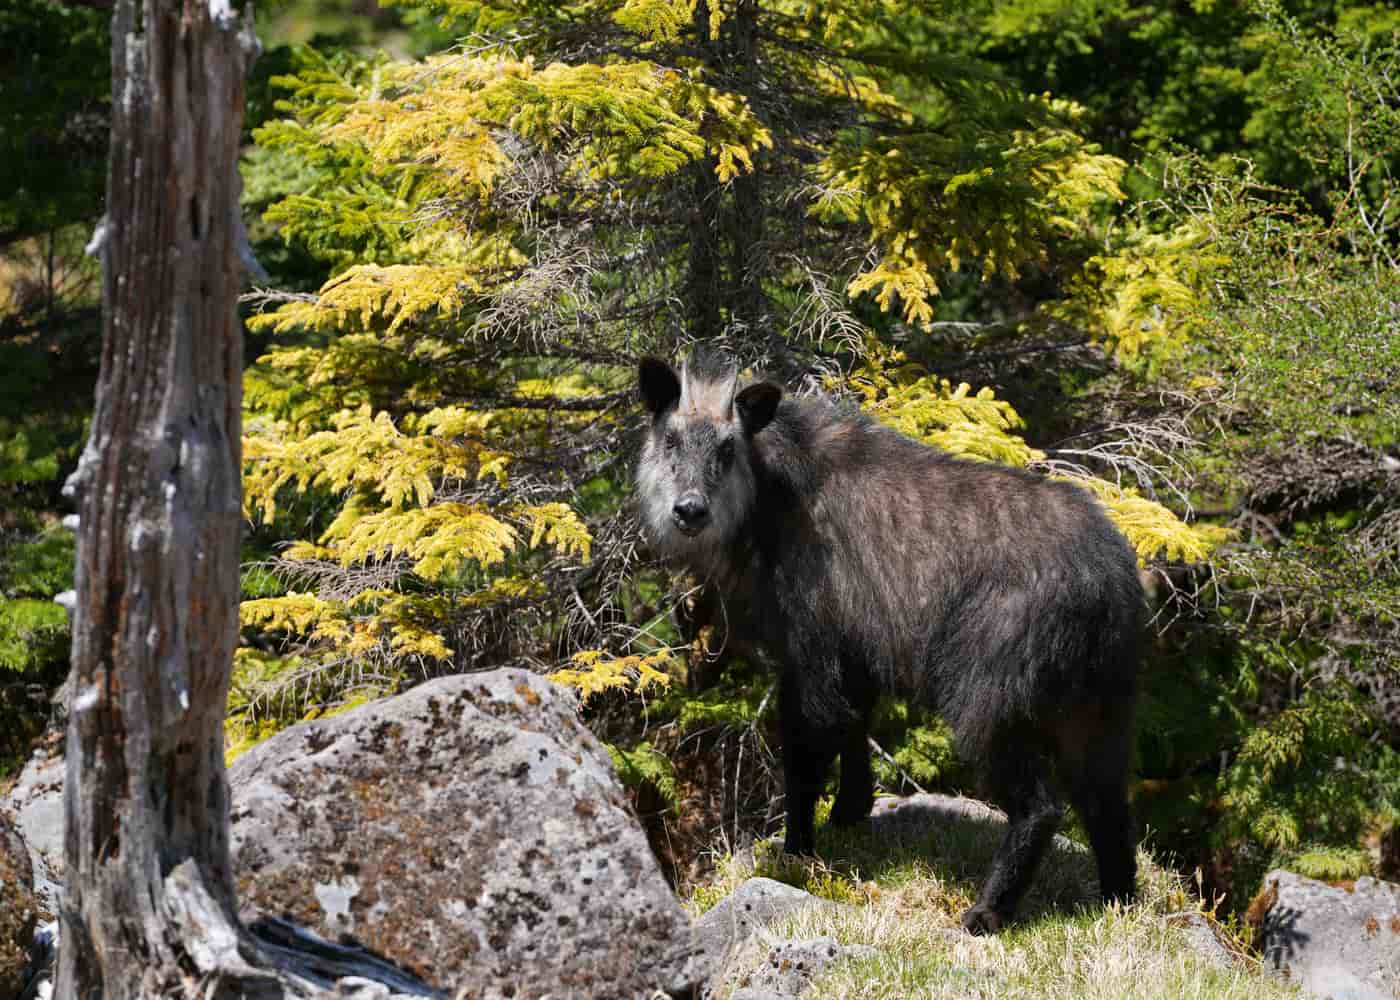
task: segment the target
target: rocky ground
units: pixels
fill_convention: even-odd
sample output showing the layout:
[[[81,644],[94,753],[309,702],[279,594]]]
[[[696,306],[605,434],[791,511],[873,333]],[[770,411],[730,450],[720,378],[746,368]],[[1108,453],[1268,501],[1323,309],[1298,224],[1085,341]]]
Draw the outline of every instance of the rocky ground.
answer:
[[[340,996],[699,997],[769,1000],[782,997],[1047,996],[1275,997],[1303,989],[1318,996],[1392,999],[1400,986],[1400,888],[1367,879],[1335,888],[1284,872],[1271,873],[1262,902],[1263,962],[1243,954],[1172,876],[1143,859],[1142,902],[1124,912],[1097,907],[1092,860],[1080,846],[1060,837],[1024,908],[1021,925],[994,939],[971,938],[956,921],[1005,826],[999,814],[979,803],[933,795],[881,801],[864,830],[822,837],[823,862],[796,862],[766,844],[728,861],[717,881],[683,906],[665,882],[603,749],[579,721],[573,695],[526,671],[505,670],[435,680],[394,698],[288,729],[244,755],[232,766],[231,842],[243,918],[267,943],[318,935],[333,968],[335,951],[377,954],[392,963],[379,981],[341,976]],[[0,998],[43,995],[35,967],[62,880],[61,757],[37,754],[0,807]]]

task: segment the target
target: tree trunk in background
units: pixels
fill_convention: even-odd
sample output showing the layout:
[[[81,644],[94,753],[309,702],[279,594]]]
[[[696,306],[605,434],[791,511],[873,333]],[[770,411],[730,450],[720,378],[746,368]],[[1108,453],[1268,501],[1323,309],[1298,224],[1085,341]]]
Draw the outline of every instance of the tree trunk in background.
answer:
[[[689,258],[685,296],[688,307],[691,335],[701,342],[718,337],[723,331],[720,303],[722,296],[719,237],[717,216],[722,202],[722,189],[715,173],[716,159],[707,157],[687,168],[693,173],[693,204],[688,228]]]
[[[709,155],[688,166],[693,182],[693,201],[688,229],[689,257],[685,288],[685,297],[689,315],[689,332],[695,339],[704,342],[720,336],[724,328],[720,302],[724,299],[719,238],[719,215],[723,202],[723,191],[715,172],[717,160]],[[693,21],[701,49],[707,53],[710,64],[715,63],[717,43],[709,40],[710,0],[698,0]],[[708,137],[708,128],[702,122],[701,135]]]
[[[774,330],[762,281],[771,268],[764,237],[765,219],[762,178],[758,170],[735,177],[725,186],[716,178],[716,158],[708,157],[692,165],[694,202],[689,230],[689,268],[685,284],[691,336],[702,341],[725,335],[758,349],[771,361],[780,362],[787,357],[787,347]],[[742,0],[736,5],[726,5],[718,38],[710,39],[710,3],[700,0],[694,13],[694,28],[717,87],[743,94],[756,94],[762,71],[758,64],[758,9],[756,0]]]
[[[769,271],[768,253],[764,238],[765,220],[762,174],[756,170],[735,177],[731,183],[734,199],[729,228],[733,288],[732,299],[732,322],[743,330],[743,335],[751,344],[764,344],[771,361],[778,361],[786,357],[787,349],[781,337],[777,336],[768,314],[768,304],[761,280]],[[729,12],[725,52],[730,74],[740,93],[756,95],[761,74],[758,62],[758,13],[756,0],[740,0]]]
[[[222,0],[117,0],[113,18],[113,108],[103,256],[103,353],[91,436],[69,489],[80,504],[65,798],[67,875],[55,996],[68,998],[255,995],[278,981],[245,965],[250,940],[237,923],[228,846],[228,799],[222,725],[237,631],[239,597],[241,326],[235,310],[240,281],[239,152],[246,66],[255,41]]]

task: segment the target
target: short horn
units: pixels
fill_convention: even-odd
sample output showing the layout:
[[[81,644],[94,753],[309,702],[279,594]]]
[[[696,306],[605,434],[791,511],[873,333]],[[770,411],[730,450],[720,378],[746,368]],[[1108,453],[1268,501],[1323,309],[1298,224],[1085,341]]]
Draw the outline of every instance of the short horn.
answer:
[[[689,359],[684,357],[680,364],[680,376],[681,390],[680,405],[683,410],[688,405],[693,407],[694,395]]]
[[[735,398],[737,393],[739,376],[737,370],[730,373],[722,398],[721,412],[728,418],[732,418]]]

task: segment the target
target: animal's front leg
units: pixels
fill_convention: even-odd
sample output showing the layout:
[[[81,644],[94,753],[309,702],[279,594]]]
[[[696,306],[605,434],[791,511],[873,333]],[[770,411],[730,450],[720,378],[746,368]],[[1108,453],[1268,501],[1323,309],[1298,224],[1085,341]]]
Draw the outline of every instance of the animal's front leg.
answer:
[[[836,726],[812,722],[810,706],[804,706],[802,693],[793,682],[784,681],[780,697],[781,729],[782,734],[787,826],[784,849],[789,854],[815,854],[815,808],[832,763],[838,751],[840,732]]]
[[[869,817],[874,801],[874,781],[872,772],[867,722],[863,717],[852,725],[841,742],[840,757],[840,787],[830,815],[831,824],[838,826],[851,826],[861,823]]]

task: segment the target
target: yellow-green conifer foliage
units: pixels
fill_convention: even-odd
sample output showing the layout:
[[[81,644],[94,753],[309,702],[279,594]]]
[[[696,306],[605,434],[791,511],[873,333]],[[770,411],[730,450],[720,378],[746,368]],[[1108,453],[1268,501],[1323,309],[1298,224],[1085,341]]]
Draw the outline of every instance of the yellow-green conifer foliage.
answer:
[[[860,395],[863,408],[881,421],[910,436],[960,456],[1000,462],[1022,468],[1043,455],[1028,446],[1015,432],[1025,424],[1007,401],[997,399],[989,387],[973,393],[967,382],[954,387],[949,381],[932,376],[902,352],[884,349],[873,343],[867,347],[867,363],[850,377],[847,384]]]
[[[663,619],[655,586],[639,582],[635,521],[624,509],[636,358],[645,353],[672,355],[691,340],[721,338],[743,364],[795,372],[813,359],[845,357],[851,387],[881,420],[956,453],[1023,466],[1038,460],[1009,401],[914,370],[883,348],[894,316],[925,326],[947,277],[963,267],[999,281],[1050,263],[1060,247],[1095,234],[1105,209],[1119,199],[1122,164],[1081,139],[1075,106],[957,71],[912,49],[909,11],[886,1],[586,0],[565,4],[428,0],[419,5],[476,38],[471,45],[417,61],[304,54],[296,74],[281,79],[284,118],[258,130],[258,164],[283,164],[296,181],[266,217],[327,266],[330,277],[313,295],[267,295],[251,327],[278,339],[247,377],[246,502],[265,533],[296,540],[258,573],[258,593],[243,609],[249,636],[289,658],[249,657],[238,682],[240,739],[257,736],[269,705],[311,706],[390,688],[410,675],[510,660],[569,664],[555,676],[588,691],[660,682],[669,654],[665,635],[638,635],[639,622]],[[1142,555],[1200,556],[1200,536],[1147,499],[1095,485]]]
[[[1025,423],[1008,401],[996,399],[994,392],[986,387],[974,392],[966,382],[953,387],[949,380],[936,378],[901,352],[871,344],[866,365],[851,376],[847,384],[860,395],[863,407],[878,419],[904,433],[961,457],[993,461],[1021,468],[1034,468],[1044,462],[1045,454],[1029,446],[1017,432]],[[1161,503],[1142,496],[1137,489],[1106,479],[1082,475],[1063,477],[1092,492],[1135,549],[1142,566],[1153,560],[1202,562],[1228,537],[1217,525],[1186,523]]]
[[[549,679],[577,689],[585,701],[593,695],[608,690],[642,691],[654,685],[664,688],[670,685],[671,677],[664,670],[672,656],[672,650],[664,648],[646,655],[609,656],[600,650],[587,650],[576,653],[571,657],[569,666],[548,674]]]
[[[1023,265],[1047,259],[1047,246],[1055,237],[1077,233],[1095,204],[1124,197],[1117,183],[1125,165],[1120,159],[1102,154],[1065,126],[1077,117],[1077,109],[1065,102],[1026,103],[1027,116],[1045,123],[1011,132],[999,148],[977,148],[971,163],[964,149],[956,158],[946,137],[889,139],[856,147],[837,146],[819,168],[824,198],[813,210],[861,220],[869,226],[881,250],[874,263],[853,277],[848,287],[851,295],[872,292],[883,311],[900,303],[907,322],[926,324],[933,319],[932,301],[939,293],[937,274],[947,270],[958,271],[965,261],[976,262],[985,278],[999,274],[1013,279]],[[929,172],[930,163],[955,162],[961,169],[951,175]]]
[[[1071,284],[1069,296],[1045,306],[1045,314],[1061,322],[1074,324],[1092,333],[1121,363],[1136,368],[1158,365],[1178,356],[1201,330],[1201,316],[1209,305],[1208,281],[1229,267],[1229,257],[1212,245],[1208,234],[1199,223],[1187,220],[1162,233],[1140,226],[1123,233],[1114,252],[1094,255]]]

